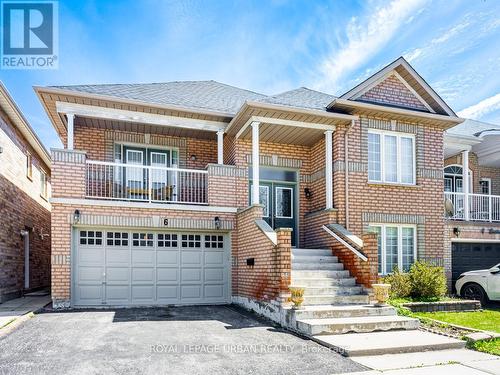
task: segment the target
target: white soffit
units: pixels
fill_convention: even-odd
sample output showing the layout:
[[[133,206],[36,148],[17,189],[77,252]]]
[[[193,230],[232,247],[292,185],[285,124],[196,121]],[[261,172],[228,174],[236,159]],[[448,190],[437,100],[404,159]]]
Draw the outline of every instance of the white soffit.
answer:
[[[205,120],[154,114],[150,113],[109,108],[80,104],[68,103],[56,101],[56,109],[58,113],[73,114],[77,116],[101,119],[139,123],[155,125],[193,129],[216,132],[225,129],[228,123],[220,121]]]

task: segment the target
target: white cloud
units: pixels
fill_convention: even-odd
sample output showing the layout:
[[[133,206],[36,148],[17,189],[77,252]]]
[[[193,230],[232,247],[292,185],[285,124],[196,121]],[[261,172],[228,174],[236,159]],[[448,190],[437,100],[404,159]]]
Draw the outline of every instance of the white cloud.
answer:
[[[340,79],[345,79],[345,74],[358,68],[371,57],[380,51],[382,47],[388,43],[399,28],[407,22],[424,5],[427,0],[393,0],[390,4],[374,9],[369,9],[369,15],[359,18],[355,17],[351,19],[347,27],[347,42],[337,50],[335,50],[320,63],[320,76],[315,86],[319,89],[331,90],[336,89],[336,86]]]
[[[476,104],[464,109],[458,113],[459,116],[465,118],[480,119],[486,115],[500,109],[500,93],[485,99]]]

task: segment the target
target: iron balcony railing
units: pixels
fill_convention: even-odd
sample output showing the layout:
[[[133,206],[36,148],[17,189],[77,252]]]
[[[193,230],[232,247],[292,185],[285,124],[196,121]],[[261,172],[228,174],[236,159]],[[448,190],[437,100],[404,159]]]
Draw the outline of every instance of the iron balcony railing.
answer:
[[[143,201],[155,203],[208,204],[208,189],[207,178],[208,174],[206,170],[198,170],[137,165],[86,160],[86,197],[91,198],[113,200],[136,201]]]
[[[452,192],[445,192],[445,211],[446,217],[450,219],[463,220],[493,222],[500,222],[500,196],[481,194],[468,194],[466,200],[466,196],[464,193]],[[466,205],[468,210],[466,213]]]

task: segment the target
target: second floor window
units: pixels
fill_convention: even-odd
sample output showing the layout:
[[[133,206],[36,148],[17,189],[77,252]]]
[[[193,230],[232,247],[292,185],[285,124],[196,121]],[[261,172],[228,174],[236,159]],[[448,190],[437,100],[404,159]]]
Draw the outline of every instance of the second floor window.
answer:
[[[26,176],[30,179],[32,179],[32,158],[31,154],[27,153],[26,156]]]
[[[40,171],[40,195],[45,198],[47,198],[47,176],[44,171]]]
[[[413,135],[409,134],[378,131],[370,130],[368,134],[368,177],[370,182],[379,182],[409,184],[415,184],[415,139]]]

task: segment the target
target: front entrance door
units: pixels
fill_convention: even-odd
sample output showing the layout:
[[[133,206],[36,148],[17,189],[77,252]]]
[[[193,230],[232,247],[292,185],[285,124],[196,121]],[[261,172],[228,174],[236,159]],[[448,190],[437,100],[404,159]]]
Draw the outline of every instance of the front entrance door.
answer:
[[[291,240],[292,246],[295,246],[296,240],[296,209],[295,204],[296,184],[291,183],[271,182],[261,181],[260,186],[260,203],[264,206],[263,213],[263,218],[273,229],[280,228],[292,228]],[[250,186],[250,197],[251,193],[252,184]]]

